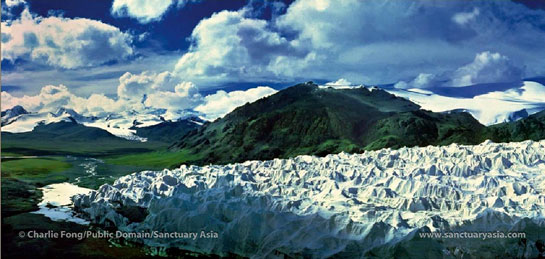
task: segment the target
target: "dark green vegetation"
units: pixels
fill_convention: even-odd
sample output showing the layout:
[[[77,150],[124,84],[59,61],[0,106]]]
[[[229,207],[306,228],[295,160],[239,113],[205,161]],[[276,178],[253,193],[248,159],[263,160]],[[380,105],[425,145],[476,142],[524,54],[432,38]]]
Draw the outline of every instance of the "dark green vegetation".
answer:
[[[2,132],[2,152],[29,155],[70,155],[92,157],[104,157],[113,155],[130,154],[155,151],[164,149],[174,141],[178,139],[189,131],[198,127],[198,125],[188,120],[183,120],[175,122],[165,122],[152,126],[139,128],[135,128],[138,136],[148,138],[148,142],[131,141],[117,137],[102,129],[93,127],[87,127],[75,122],[59,122],[36,126],[32,132],[16,133]],[[199,119],[195,118],[196,122],[201,122]]]
[[[397,97],[382,90],[365,88],[347,89],[320,88],[310,82],[285,89],[273,95],[240,107],[224,117],[201,127],[190,121],[167,122],[143,128],[135,128],[138,136],[148,138],[145,143],[120,139],[101,129],[87,127],[74,123],[64,122],[38,126],[33,132],[16,134],[2,133],[2,152],[26,155],[74,155],[100,158],[111,164],[141,166],[149,169],[172,168],[185,164],[229,163],[255,159],[285,158],[305,154],[320,156],[344,151],[353,153],[384,148],[398,148],[406,146],[448,145],[452,143],[477,144],[487,139],[497,142],[521,141],[527,139],[537,140],[545,138],[544,122],[545,118],[544,111],[522,120],[485,127],[467,113],[461,112],[439,113],[423,110],[417,105],[405,99]]]
[[[311,83],[305,83],[283,90],[274,95],[240,107],[223,118],[192,131],[171,146],[171,150],[178,150],[193,155],[196,160],[190,161],[197,164],[238,162],[256,159],[286,158],[304,154],[320,156],[343,151],[348,152],[360,152],[385,148],[399,148],[405,146],[447,145],[452,143],[467,144],[477,144],[487,139],[497,142],[505,142],[520,141],[528,139],[537,140],[545,138],[545,111],[515,122],[507,123],[486,127],[481,124],[468,113],[461,112],[439,113],[423,110],[417,105],[405,99],[396,97],[380,89],[369,90],[365,88],[345,89],[320,88]]]
[[[137,134],[150,140],[143,143],[119,138],[102,129],[84,126],[74,122],[61,122],[38,126],[31,132],[14,134],[2,132],[2,161],[1,165],[2,181],[2,256],[10,257],[31,257],[53,255],[57,257],[68,256],[68,258],[84,255],[91,257],[110,258],[147,257],[148,253],[140,247],[128,246],[115,247],[106,239],[37,239],[19,238],[19,232],[34,230],[45,233],[50,230],[54,231],[83,232],[89,228],[67,222],[54,222],[43,216],[30,213],[37,210],[42,194],[39,188],[49,184],[64,182],[75,183],[79,186],[95,189],[105,183],[112,183],[116,178],[134,172],[149,169],[161,169],[166,166],[173,167],[183,162],[176,153],[160,152],[155,150],[164,150],[170,143],[198,125],[188,121],[166,122],[154,126],[137,129]],[[124,166],[88,158],[93,157],[105,160],[113,155],[127,155],[133,161],[125,160]],[[90,175],[88,166],[94,166],[94,175]],[[158,154],[156,160],[148,154]]]
[[[54,222],[41,215],[30,213],[38,209],[38,204],[42,198],[42,194],[39,188],[49,184],[64,182],[71,182],[83,187],[95,189],[105,183],[111,183],[117,178],[132,172],[148,169],[147,167],[125,166],[117,166],[104,163],[94,159],[86,158],[55,156],[27,157],[19,155],[9,154],[10,158],[2,159],[1,168],[2,177],[1,181],[2,227],[2,256],[22,258],[35,258],[39,256],[55,255],[55,257],[69,256],[68,258],[84,255],[92,257],[96,256],[105,258],[146,257],[146,253],[141,248],[124,246],[120,248],[114,247],[105,239],[54,239],[48,238],[38,239],[20,238],[18,235],[21,230],[27,232],[33,230],[43,233],[48,231],[85,232],[88,228],[74,223],[64,222]],[[94,176],[87,172],[89,166],[96,166]]]
[[[274,95],[240,107],[223,118],[202,127],[189,133],[170,148],[174,150],[182,150],[200,157],[196,164],[238,162],[248,160],[292,157],[297,155],[306,154],[319,156],[343,151],[350,152],[360,152],[388,147],[395,148],[406,146],[446,145],[454,142],[465,144],[480,143],[487,129],[467,113],[435,113],[423,110],[417,105],[405,99],[396,97],[380,89],[370,90],[365,88],[345,89],[320,88],[311,83],[304,83],[281,91]]]
[[[188,121],[168,122],[144,128],[136,128],[138,136],[149,138],[148,142],[129,141],[114,136],[102,129],[87,127],[71,122],[62,122],[37,126],[33,132],[13,134],[2,132],[2,255],[32,257],[38,255],[75,256],[82,255],[112,258],[146,256],[142,249],[128,246],[114,247],[105,239],[22,239],[16,236],[19,231],[37,230],[44,233],[48,230],[77,232],[88,229],[72,223],[53,222],[41,215],[33,214],[42,195],[38,188],[49,184],[69,181],[83,187],[97,189],[102,183],[110,183],[117,178],[132,172],[151,169],[173,168],[183,164],[230,163],[253,159],[266,159],[291,157],[302,154],[321,155],[342,152],[360,152],[388,147],[395,148],[407,146],[446,145],[451,143],[476,144],[488,139],[498,142],[522,141],[528,139],[537,140],[545,138],[545,110],[519,121],[486,127],[477,122],[470,114],[458,112],[438,113],[422,110],[419,106],[405,99],[396,97],[382,90],[356,89],[324,89],[312,84],[301,84],[281,91],[276,94],[238,108],[223,118],[200,127]],[[83,165],[94,163],[97,174],[90,177]],[[141,211],[128,208],[127,213],[136,220],[142,217]],[[399,246],[394,257],[405,253],[404,247]],[[378,248],[369,253],[371,257],[381,253]],[[411,240],[429,246],[431,241]],[[435,247],[430,255],[438,252],[441,247],[431,244]],[[89,157],[100,158],[100,162]]]
[[[538,140],[545,139],[545,110],[532,115],[531,115],[524,119],[513,122],[507,123],[503,123],[495,125],[488,127],[488,138],[495,142],[514,142],[528,140]]]
[[[32,211],[37,209],[37,204],[41,197],[41,193],[38,188],[51,183],[56,183],[66,181],[70,178],[62,172],[72,167],[71,163],[66,162],[64,158],[59,157],[27,158],[17,157],[19,158],[2,159],[1,168],[1,180],[2,194],[1,198],[2,210],[2,218],[24,212]]]
[[[31,211],[36,209],[36,205],[41,195],[39,188],[49,184],[64,182],[77,182],[79,186],[96,189],[101,185],[105,183],[111,183],[117,178],[132,172],[147,169],[147,167],[129,166],[120,166],[103,163],[98,160],[86,158],[53,156],[31,157],[24,157],[20,156],[7,159],[2,159],[1,167],[2,187],[2,217],[14,215],[20,213]],[[95,167],[94,175],[90,175],[87,171],[89,166]]]
[[[68,163],[63,161],[63,159],[58,157],[49,157],[45,158],[25,158],[3,159],[1,166],[3,174],[1,175],[4,177],[12,177],[16,178],[20,177],[24,178],[33,179],[37,177],[41,177],[45,174],[47,174],[64,171],[72,166]]]
[[[64,238],[36,238],[32,239],[19,237],[19,232],[27,233],[30,231],[35,231],[39,233],[46,233],[49,231],[60,233],[63,231],[71,233],[82,233],[89,230],[88,227],[69,222],[54,222],[50,220],[42,215],[27,213],[23,213],[15,216],[4,218],[2,220],[2,257],[9,258],[78,258],[82,257],[93,258],[149,258],[144,249],[136,247],[126,246],[114,246],[106,239],[84,238],[80,240],[74,238],[70,239]]]
[[[190,153],[184,150],[175,152],[171,152],[165,150],[159,151],[144,153],[129,154],[125,155],[113,156],[104,160],[108,163],[115,165],[130,165],[146,167],[152,169],[175,168],[182,164],[189,163],[200,160],[201,158],[200,156]]]
[[[169,121],[163,122],[159,124],[146,127],[134,128],[136,131],[136,135],[146,138],[152,141],[166,143],[171,143],[178,140],[183,136],[190,131],[199,127],[195,122],[202,124],[202,123],[206,122],[198,118],[192,118],[173,122]]]
[[[79,240],[74,238],[36,238],[20,237],[18,233],[23,232],[35,231],[39,233],[56,232],[82,233],[86,231],[101,231],[92,227],[84,226],[69,222],[54,222],[42,215],[30,213],[37,210],[42,194],[39,188],[49,184],[63,182],[71,182],[83,187],[97,189],[101,184],[111,183],[117,178],[128,173],[147,169],[142,167],[128,167],[111,165],[94,159],[71,157],[52,157],[26,158],[19,156],[2,161],[2,187],[1,191],[2,217],[2,257],[11,258],[78,258],[82,256],[92,258],[149,258],[152,254],[166,253],[181,257],[198,257],[199,255],[182,250],[172,249],[161,251],[156,250],[120,240],[110,240],[103,238],[83,238]],[[135,221],[142,219],[144,211],[135,207],[127,207],[124,215]],[[96,165],[96,175],[91,175],[85,172],[86,166],[91,164]]]
[[[115,136],[104,130],[97,128],[84,126],[75,122],[58,122],[45,125],[38,125],[32,132],[16,133],[2,132],[2,152],[7,152],[28,155],[66,155],[89,156],[106,156],[116,154],[120,154],[142,152],[148,152],[165,146],[164,143],[150,141],[145,143],[126,140]]]
[[[145,257],[146,253],[142,252],[140,248],[123,247],[119,248],[114,247],[105,239],[27,239],[18,237],[18,232],[33,230],[40,232],[55,231],[82,232],[88,228],[73,223],[53,222],[41,215],[29,213],[38,209],[37,205],[42,195],[39,188],[52,183],[75,182],[80,186],[96,189],[102,184],[111,183],[117,178],[132,172],[148,169],[159,169],[164,167],[118,166],[98,162],[92,159],[75,157],[68,157],[66,155],[103,158],[116,154],[135,154],[165,148],[167,144],[160,141],[138,142],[121,139],[99,128],[88,127],[72,122],[61,122],[37,126],[32,132],[15,134],[2,132],[2,161],[1,165],[2,181],[2,256],[32,257],[50,255],[75,257],[81,255],[115,258],[130,257]],[[96,176],[90,177],[85,166],[92,163],[96,164]]]

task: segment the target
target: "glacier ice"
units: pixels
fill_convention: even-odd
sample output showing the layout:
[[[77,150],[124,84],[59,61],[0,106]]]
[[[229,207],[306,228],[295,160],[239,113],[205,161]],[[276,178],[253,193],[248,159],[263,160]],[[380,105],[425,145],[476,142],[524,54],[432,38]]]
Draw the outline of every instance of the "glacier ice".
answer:
[[[73,197],[76,210],[92,223],[112,227],[129,232],[159,231],[164,232],[187,232],[214,231],[219,233],[219,239],[144,239],[135,241],[154,247],[170,247],[220,255],[238,254],[243,256],[266,257],[278,255],[301,255],[321,258],[331,256],[361,257],[369,251],[413,239],[417,231],[450,231],[461,230],[484,231],[507,231],[533,224],[545,228],[545,141],[527,141],[515,143],[494,143],[487,141],[479,145],[471,146],[452,144],[448,146],[387,149],[356,154],[341,153],[324,157],[300,156],[290,159],[277,159],[266,161],[250,161],[229,165],[189,166],[183,165],[176,170],[145,171],[121,177],[111,185],[103,185],[96,191]],[[122,208],[143,207],[148,213],[140,220],[128,219]],[[537,256],[538,251],[531,243],[522,256]],[[440,251],[454,256],[460,252],[458,248],[454,252]]]
[[[431,89],[420,89],[416,88],[408,89],[387,89],[388,92],[400,97],[406,98],[419,105],[424,109],[430,110],[434,112],[442,112],[459,110],[468,112],[482,124],[489,125],[516,120],[521,118],[541,111],[545,109],[545,85],[532,81],[524,81],[521,87],[515,85],[510,89],[494,91],[470,97],[458,97],[445,94],[434,93]],[[456,89],[455,93],[462,93],[462,89]],[[483,88],[474,88],[478,90]],[[466,92],[471,94],[471,91]]]

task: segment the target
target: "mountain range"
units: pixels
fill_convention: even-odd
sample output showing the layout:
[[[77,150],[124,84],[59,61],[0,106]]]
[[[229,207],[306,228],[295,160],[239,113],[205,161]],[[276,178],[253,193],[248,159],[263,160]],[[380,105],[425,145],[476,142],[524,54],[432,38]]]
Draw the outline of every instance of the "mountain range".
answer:
[[[153,135],[146,127],[153,126],[155,130],[162,127],[158,125],[162,124],[169,128],[180,126],[178,121],[186,121],[182,128],[191,128],[199,126],[203,124],[204,120],[200,119],[195,113],[187,111],[180,111],[181,114],[177,120],[167,120],[160,115],[154,110],[142,112],[138,112],[130,110],[119,113],[108,113],[101,116],[88,116],[80,114],[72,109],[60,107],[53,112],[28,112],[21,106],[17,105],[2,112],[2,131],[7,132],[16,133],[31,132],[37,125],[61,122],[74,122],[89,127],[100,128],[118,137],[130,140],[134,140],[144,142],[148,140],[146,136]],[[173,135],[177,137],[178,132]],[[165,140],[165,136],[160,138]]]
[[[437,113],[421,109],[418,105],[379,89],[362,87],[350,89],[337,89],[322,87],[310,82],[291,87],[250,104],[239,107],[225,117],[190,132],[169,148],[173,150],[182,150],[200,157],[199,164],[240,162],[248,160],[265,160],[275,158],[286,158],[304,154],[322,156],[327,154],[343,152],[360,153],[366,150],[374,150],[384,148],[398,148],[406,146],[448,145],[452,143],[467,144],[478,144],[487,139],[500,142],[506,142],[524,139],[544,139],[544,111],[519,121],[486,127],[466,112],[456,111]]]
[[[183,159],[184,162],[197,164],[241,162],[248,160],[263,160],[275,158],[286,158],[304,154],[321,156],[341,152],[359,153],[370,150],[416,146],[459,144],[478,144],[487,139],[497,142],[519,141],[528,139],[537,140],[545,138],[545,110],[520,120],[488,126],[484,126],[470,114],[460,109],[447,112],[434,112],[423,109],[417,104],[378,88],[357,87],[341,88],[322,86],[309,82],[283,89],[275,94],[241,106],[222,118],[209,122],[193,116],[175,121],[167,121],[155,115],[113,114],[103,117],[93,117],[83,116],[72,110],[62,108],[53,113],[30,113],[20,106],[2,112],[3,130],[26,129],[25,133],[2,132],[3,148],[13,149],[37,146],[38,150],[61,146],[59,153],[70,143],[83,143],[92,141],[113,149],[120,146],[119,152],[140,152],[169,149],[171,156],[177,153],[191,155],[191,159]]]
[[[545,87],[543,80],[535,79],[527,79],[527,80],[505,83],[499,83],[477,84],[461,87],[445,86],[444,85],[429,87],[398,88],[393,85],[384,85],[380,87],[397,96],[406,98],[426,109],[436,112],[452,111],[456,110],[468,112],[482,124],[487,126],[506,122],[515,121],[545,109]]]
[[[197,117],[190,117],[175,121],[168,121],[157,118],[147,118],[146,124],[142,123],[131,117],[112,114],[102,118],[83,116],[70,109],[59,108],[56,112],[42,113],[35,113],[29,112],[19,105],[2,112],[2,151],[34,155],[67,154],[69,155],[98,156],[116,154],[147,152],[165,148],[188,131],[196,128],[203,124],[203,120]],[[155,124],[149,122],[154,120]]]

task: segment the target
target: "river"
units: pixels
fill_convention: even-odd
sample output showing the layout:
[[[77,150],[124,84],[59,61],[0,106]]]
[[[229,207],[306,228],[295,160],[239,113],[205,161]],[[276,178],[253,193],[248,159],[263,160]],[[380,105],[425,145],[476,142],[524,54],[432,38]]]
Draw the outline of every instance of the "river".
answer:
[[[73,205],[71,197],[78,194],[86,194],[106,183],[111,183],[117,178],[132,172],[141,171],[143,168],[129,166],[115,165],[106,163],[102,160],[94,158],[67,156],[65,161],[71,164],[72,167],[61,173],[70,179],[65,182],[50,184],[43,187],[39,188],[43,194],[42,199],[38,204],[39,210],[31,212],[35,214],[41,214],[54,221],[65,221],[72,222],[88,226],[89,222],[76,216],[73,211]]]

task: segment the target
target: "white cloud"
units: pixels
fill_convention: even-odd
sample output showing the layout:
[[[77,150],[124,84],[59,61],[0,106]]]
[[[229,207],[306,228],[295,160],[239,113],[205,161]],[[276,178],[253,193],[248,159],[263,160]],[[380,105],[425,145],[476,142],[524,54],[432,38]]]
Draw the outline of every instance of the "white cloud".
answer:
[[[261,98],[274,94],[277,90],[264,86],[260,86],[242,91],[226,92],[222,90],[205,97],[199,94],[197,86],[191,82],[184,81],[179,83],[170,91],[159,90],[160,87],[151,88],[150,80],[146,79],[141,82],[151,89],[142,100],[122,98],[110,98],[102,94],[94,94],[86,98],[77,96],[71,93],[67,87],[63,85],[56,86],[50,85],[44,86],[38,95],[30,96],[15,97],[3,90],[2,95],[2,110],[10,109],[17,104],[32,112],[54,112],[60,107],[71,109],[85,116],[103,116],[113,113],[121,114],[126,112],[145,113],[154,110],[162,113],[165,119],[176,119],[184,116],[191,110],[201,113],[208,119],[214,119],[221,117],[247,102],[253,102]],[[130,75],[134,78],[147,78],[152,77],[148,71],[138,75]],[[157,73],[155,79],[161,76]]]
[[[136,18],[139,22],[144,24],[147,23],[160,20],[164,14],[173,4],[177,3],[177,6],[180,7],[184,5],[188,0],[114,0],[111,9],[111,14],[118,17],[131,17]]]
[[[47,85],[42,88],[40,94],[39,93],[41,104],[40,111],[48,111],[52,112],[56,110],[60,107],[69,107],[71,108],[77,105],[83,98],[76,97],[75,95],[71,94],[66,86],[62,85],[57,86],[51,85]]]
[[[117,94],[120,98],[141,100],[148,94],[161,88],[166,88],[166,85],[170,84],[173,85],[175,81],[171,73],[167,71],[159,73],[152,72],[148,71],[145,71],[139,74],[134,74],[127,72],[119,78],[119,85],[117,89]]]
[[[155,109],[165,109],[171,113],[180,111],[186,109],[191,109],[202,103],[203,99],[199,92],[198,87],[193,83],[188,81],[184,81],[167,71],[159,73],[145,71],[139,74],[133,74],[128,72],[119,78],[119,85],[117,89],[118,96],[118,100],[130,103],[137,106],[149,107]]]
[[[6,6],[8,7],[12,7],[24,4],[26,4],[26,1],[24,0],[6,0],[5,3]]]
[[[32,96],[25,95],[21,97],[16,97],[12,96],[9,92],[3,91],[1,93],[1,110],[3,111],[7,109],[9,109],[17,105],[21,105],[22,106],[26,108],[24,109],[35,110],[40,104],[40,99],[38,95]]]
[[[484,83],[507,82],[514,82],[522,80],[523,73],[522,69],[514,65],[509,59],[509,58],[498,53],[494,53],[487,51],[476,54],[473,62],[457,69],[452,76],[452,86],[465,86]]]
[[[17,105],[21,105],[30,112],[54,112],[59,108],[72,109],[82,115],[87,116],[103,116],[113,113],[122,114],[127,112],[144,114],[153,111],[161,114],[166,119],[176,119],[185,116],[191,110],[201,113],[208,119],[215,119],[229,113],[237,107],[270,95],[276,93],[276,90],[265,86],[260,86],[242,91],[226,92],[222,90],[210,95],[203,97],[194,83],[187,81],[182,81],[168,72],[157,73],[145,71],[140,74],[125,73],[119,80],[118,91],[119,95],[114,99],[101,94],[93,94],[87,98],[78,96],[70,92],[69,88],[63,85],[48,85],[43,87],[38,95],[17,97],[2,91],[2,111]]]
[[[509,58],[499,53],[494,53],[487,51],[475,54],[473,62],[462,66],[453,71],[446,71],[442,75],[438,75],[427,73],[421,73],[415,78],[409,82],[403,81],[397,82],[393,87],[401,89],[418,89],[434,87],[460,87],[488,83],[508,83],[521,81],[523,76],[523,69],[518,67],[511,62]],[[439,80],[442,76],[445,80]]]
[[[246,9],[238,11],[222,11],[202,20],[194,29],[191,36],[193,43],[188,52],[182,56],[175,67],[175,71],[184,77],[197,78],[202,78],[210,80],[233,79],[249,81],[254,80],[263,80],[271,77],[274,73],[268,67],[275,59],[281,57],[302,55],[286,39],[275,32],[269,30],[267,21],[245,17]]]
[[[353,84],[349,81],[343,78],[341,78],[336,81],[332,82],[328,82],[324,85],[331,86],[349,86]]]
[[[394,87],[397,88],[403,89],[418,88],[427,88],[437,86],[436,76],[432,74],[425,73],[421,73],[415,78],[409,82],[401,81],[395,84]]]
[[[132,43],[132,37],[127,33],[122,32],[116,27],[94,20],[82,18],[71,19],[51,16],[46,18],[33,15],[25,8],[20,17],[14,20],[3,21],[1,25],[2,29],[2,60],[14,61],[19,58],[58,67],[69,69],[99,65],[107,62],[125,59],[133,54]]]
[[[22,5],[26,6],[27,4],[25,0],[6,0],[1,6],[2,21],[3,20],[7,20],[12,19],[14,15],[12,12],[15,8],[21,5]]]
[[[16,97],[2,90],[2,110],[8,109],[16,105],[20,105],[29,111],[52,112],[56,111],[59,107],[74,108],[79,105],[86,105],[88,101],[84,98],[78,97],[69,92],[68,88],[63,85],[47,85],[43,87],[38,95],[31,96],[25,95],[21,97]]]
[[[325,85],[319,85],[320,88],[325,88],[344,89],[350,89],[364,87],[362,84],[358,85],[356,85],[349,81],[343,78],[341,78],[335,81],[325,83]]]
[[[479,9],[475,7],[472,12],[464,12],[456,13],[452,18],[455,22],[461,25],[463,25],[476,18],[480,13]]]
[[[145,32],[138,35],[138,41],[143,41],[147,39],[150,35],[150,33],[149,32]]]
[[[175,70],[188,80],[230,81],[253,80],[290,81],[314,79],[333,79],[342,77],[353,82],[362,82],[370,84],[387,83],[414,76],[423,71],[432,74],[441,74],[447,71],[452,71],[473,59],[475,54],[485,49],[511,57],[516,63],[525,63],[529,75],[539,75],[545,73],[545,65],[542,61],[545,51],[535,38],[545,38],[545,10],[527,9],[524,5],[506,1],[487,1],[469,2],[447,1],[358,1],[307,0],[293,2],[284,13],[269,21],[253,18],[247,9],[236,11],[222,11],[202,20],[191,35],[192,44],[188,52],[181,57]]]
[[[198,88],[194,83],[190,82],[183,82],[175,86],[174,92],[166,91],[157,91],[150,94],[147,98],[144,103],[147,106],[157,108],[161,108],[173,110],[191,109],[195,107],[202,102],[202,96],[198,92]]]
[[[106,96],[102,94],[92,94],[85,102],[79,103],[77,108],[76,106],[74,110],[87,114],[95,116],[105,116],[106,114],[124,111],[131,110],[131,105],[126,102],[115,100]]]
[[[249,102],[253,102],[259,99],[273,94],[277,92],[276,90],[265,86],[260,86],[243,91],[233,91],[228,93],[222,90],[218,91],[214,94],[209,95],[204,98],[205,100],[203,104],[196,107],[195,110],[204,113],[207,119],[212,120],[222,117],[236,108]]]
[[[6,85],[17,86],[17,88],[9,90],[11,94],[22,95],[20,94],[36,95],[45,84],[57,85],[62,84],[69,86],[78,86],[71,89],[72,93],[82,96],[88,96],[94,93],[102,93],[109,96],[116,95],[120,77],[128,71],[134,74],[139,74],[143,71],[152,69],[157,73],[171,70],[180,57],[165,53],[161,54],[139,51],[137,59],[133,59],[129,62],[119,62],[105,66],[101,66],[87,67],[83,69],[32,69],[36,66],[31,62],[18,66],[14,71],[2,70],[2,85]]]
[[[117,98],[112,98],[108,97],[103,94],[92,94],[87,98],[78,96],[70,92],[69,88],[63,85],[49,85],[42,87],[40,93],[34,96],[29,96],[15,97],[6,92],[2,92],[2,110],[8,109],[16,105],[22,105],[25,109],[35,112],[51,112],[56,111],[60,107],[72,109],[83,115],[96,116],[108,113],[118,113],[131,110],[138,112],[148,108],[155,109],[166,109],[172,112],[176,112],[183,109],[190,109],[202,103],[202,97],[198,92],[198,88],[193,83],[182,81],[174,77],[168,72],[157,73],[145,71],[140,74],[132,74],[128,72],[119,78],[118,93]]]

